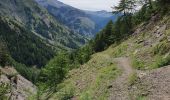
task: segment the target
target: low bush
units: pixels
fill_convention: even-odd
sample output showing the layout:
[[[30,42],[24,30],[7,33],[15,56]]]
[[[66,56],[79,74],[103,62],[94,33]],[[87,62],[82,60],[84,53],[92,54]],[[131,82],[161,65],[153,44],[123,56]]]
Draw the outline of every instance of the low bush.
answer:
[[[159,68],[170,64],[170,55],[169,55],[165,57],[163,57],[159,55],[158,54],[155,58],[155,60],[152,65],[152,68]]]
[[[155,55],[158,54],[164,55],[165,54],[170,51],[170,43],[167,42],[169,41],[165,40],[161,42],[155,46],[153,52]]]
[[[135,68],[141,70],[139,69],[144,69],[145,68],[145,64],[144,61],[137,59],[139,58],[134,57],[133,59],[132,57],[132,66]]]
[[[9,91],[10,87],[9,84],[1,83],[0,84],[0,100],[7,100],[7,97],[5,96]]]
[[[128,82],[130,86],[135,84],[135,81],[136,83],[138,76],[137,78],[137,73],[133,73],[129,76],[128,81]]]

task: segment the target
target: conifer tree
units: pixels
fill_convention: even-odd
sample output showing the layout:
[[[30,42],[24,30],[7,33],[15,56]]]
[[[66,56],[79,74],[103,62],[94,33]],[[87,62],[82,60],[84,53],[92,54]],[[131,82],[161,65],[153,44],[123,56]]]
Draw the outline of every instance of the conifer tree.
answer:
[[[113,33],[113,29],[112,31],[113,27],[113,23],[112,20],[110,21],[109,22],[106,26],[104,34],[104,39],[106,44],[110,45],[111,44],[113,40],[112,41],[111,37]]]
[[[69,62],[68,59],[67,54],[65,53],[60,53],[46,65],[45,68],[43,68],[40,74],[39,81],[43,83],[46,83],[51,90],[52,91],[56,91],[57,87],[58,84],[62,82],[65,77],[66,71],[67,73],[68,63]]]
[[[139,0],[139,3],[142,4],[143,7],[146,7],[152,9],[153,7],[152,2],[154,1],[150,0]]]
[[[126,23],[126,27],[130,29],[131,27],[131,21],[130,23],[131,19],[131,15],[135,12],[135,7],[137,6],[136,3],[137,3],[136,0],[120,0],[119,4],[118,5],[118,6],[113,7],[113,11],[114,9],[113,13],[116,14],[118,14],[119,13],[124,15],[122,17],[124,21]]]
[[[0,65],[3,67],[6,65],[9,59],[9,56],[7,51],[6,48],[5,44],[1,41],[0,42]]]
[[[113,7],[113,11],[114,9],[113,13],[119,14],[117,13],[123,13],[124,16],[127,16],[127,14],[132,13],[133,13],[133,11],[136,6],[136,0],[120,0],[120,1],[118,5],[118,6]]]

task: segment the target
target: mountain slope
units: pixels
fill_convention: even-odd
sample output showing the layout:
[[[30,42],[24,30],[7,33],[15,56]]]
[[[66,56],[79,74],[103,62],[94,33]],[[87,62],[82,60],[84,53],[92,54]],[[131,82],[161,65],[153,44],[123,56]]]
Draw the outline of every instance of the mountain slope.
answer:
[[[47,8],[47,10],[61,22],[67,26],[72,29],[76,32],[82,35],[89,36],[87,37],[92,37],[104,27],[109,20],[116,20],[117,16],[118,15],[112,15],[112,14],[105,11],[97,12],[93,12],[85,11],[72,7],[61,2],[56,0],[36,0],[38,3],[46,8]]]
[[[65,50],[72,50],[77,48],[86,42],[86,39],[78,34],[75,33],[65,26],[61,24],[54,18],[43,8],[38,5],[34,0],[1,0],[0,3],[0,34],[1,40],[3,40],[6,44],[11,56],[18,62],[24,64],[33,66],[34,65],[39,66],[43,66],[54,56],[56,51]]]
[[[52,46],[46,44],[41,38],[37,37],[34,33],[27,30],[15,21],[11,20],[7,18],[0,17],[0,36],[1,41],[5,42],[5,43],[7,46],[9,52],[12,57],[17,61],[24,64],[29,65],[34,65],[41,66],[45,64],[49,59],[53,57],[55,53],[54,52],[52,48]]]
[[[41,7],[33,0],[11,0],[1,0],[0,3],[1,6],[0,13],[1,16],[10,17],[10,18],[15,20],[22,24],[29,30],[35,32],[35,34],[36,34],[45,40],[49,41],[52,44],[61,48],[67,47],[72,48],[76,48],[85,42],[81,36],[76,34],[66,27],[60,24],[58,21],[48,14],[48,11]],[[69,44],[72,43],[72,45]]]
[[[120,100],[118,99],[125,100],[129,99],[132,100],[156,100],[154,99],[166,100],[170,98],[169,88],[170,84],[168,84],[170,80],[169,75],[170,75],[169,70],[170,59],[170,24],[169,26],[170,19],[169,15],[163,17],[163,18],[159,17],[159,14],[155,14],[157,15],[152,16],[150,21],[143,23],[137,27],[136,27],[135,31],[132,36],[117,45],[112,45],[106,50],[92,55],[90,60],[79,68],[71,70],[68,75],[66,80],[58,86],[64,87],[59,91],[52,96],[51,100],[55,99],[66,98],[70,99],[87,100],[114,100],[112,99]],[[163,66],[165,68],[159,68]]]

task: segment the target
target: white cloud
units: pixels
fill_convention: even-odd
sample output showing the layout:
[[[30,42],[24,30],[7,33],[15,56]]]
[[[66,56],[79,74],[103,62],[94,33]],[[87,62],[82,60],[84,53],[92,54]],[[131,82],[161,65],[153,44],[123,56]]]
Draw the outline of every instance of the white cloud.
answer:
[[[87,10],[95,11],[104,10],[111,11],[112,10],[111,7],[113,7],[113,6],[118,4],[119,0],[58,0],[64,3],[80,9]]]

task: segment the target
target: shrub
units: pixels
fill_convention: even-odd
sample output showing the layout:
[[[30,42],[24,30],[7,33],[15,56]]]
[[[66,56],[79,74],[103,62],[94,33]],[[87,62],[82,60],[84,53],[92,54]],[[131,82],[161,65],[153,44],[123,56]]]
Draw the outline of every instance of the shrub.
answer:
[[[138,58],[133,58],[132,61],[132,66],[135,68],[141,70],[139,69],[144,69],[145,68],[144,63],[144,61],[140,60],[136,59]]]
[[[88,92],[83,93],[80,98],[80,100],[93,100],[90,92],[86,91]]]
[[[128,46],[127,44],[122,44],[116,47],[115,48],[113,54],[114,57],[118,57],[123,55],[126,54],[126,53]]]
[[[74,88],[72,87],[67,87],[65,92],[64,90],[64,93],[60,94],[60,100],[70,100],[74,95]]]
[[[40,72],[39,69],[31,67],[29,67],[23,64],[16,62],[14,59],[10,58],[10,65],[14,66],[14,67],[17,71],[17,72],[27,79],[28,80],[34,83],[35,84],[36,83]]]
[[[153,53],[156,54],[161,54],[161,55],[165,54],[170,51],[170,43],[167,42],[167,41],[163,41],[161,42],[154,47]]]
[[[4,95],[8,93],[10,88],[9,84],[1,83],[0,86],[0,100],[6,100],[8,98]]]
[[[138,77],[137,76],[137,72],[136,74],[135,72],[131,74],[128,79],[128,82],[130,86],[135,84],[135,82],[136,82]]]
[[[158,54],[155,58],[155,62],[153,62],[152,67],[155,68],[159,68],[170,64],[170,55],[169,55],[165,57],[163,57],[159,55]]]
[[[53,59],[44,67],[40,73],[39,80],[40,83],[46,83],[46,85],[50,88],[52,88],[55,92],[57,88],[57,86],[58,84],[62,82],[65,77],[66,74],[68,69],[69,63],[68,57],[66,53],[59,53],[58,56],[57,56]]]
[[[137,100],[147,100],[145,96],[140,96],[135,99]]]

